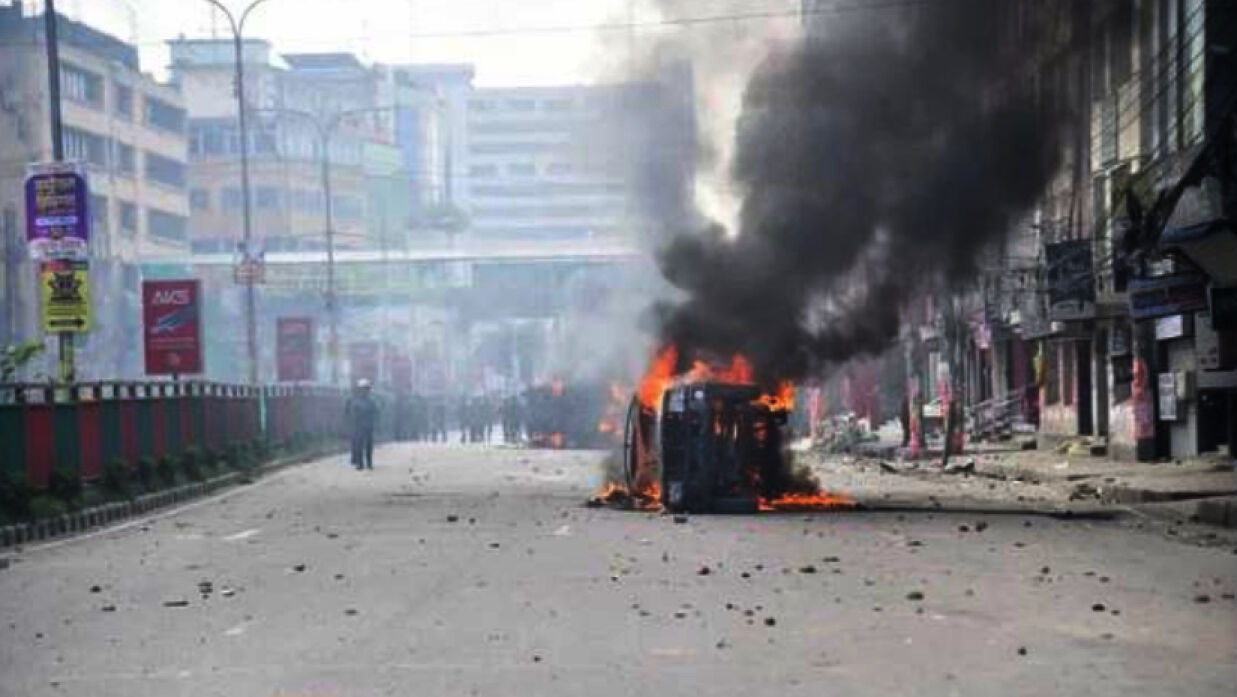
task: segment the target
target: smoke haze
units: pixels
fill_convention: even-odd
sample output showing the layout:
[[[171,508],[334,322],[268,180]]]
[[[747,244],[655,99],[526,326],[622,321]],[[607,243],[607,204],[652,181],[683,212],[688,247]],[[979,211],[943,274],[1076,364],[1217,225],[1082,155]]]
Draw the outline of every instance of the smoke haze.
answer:
[[[735,235],[716,223],[680,232],[662,250],[658,260],[664,277],[683,293],[654,307],[660,339],[679,345],[681,356],[746,354],[763,380],[797,379],[858,355],[878,353],[896,339],[902,303],[930,283],[962,284],[973,276],[976,255],[1008,230],[1011,220],[1030,206],[1058,167],[1060,118],[1038,105],[1019,69],[1023,61],[1000,29],[1005,3],[973,0],[936,0],[921,8],[850,13],[843,22],[824,15],[825,31],[792,44],[774,44],[745,85],[728,174],[741,199]]]

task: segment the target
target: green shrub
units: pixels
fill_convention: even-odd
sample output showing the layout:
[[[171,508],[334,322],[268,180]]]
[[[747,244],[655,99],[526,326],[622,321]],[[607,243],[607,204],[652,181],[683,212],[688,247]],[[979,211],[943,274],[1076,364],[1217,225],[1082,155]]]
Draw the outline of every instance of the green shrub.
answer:
[[[23,475],[0,470],[0,519],[12,522],[23,520],[27,520],[32,517],[31,502],[35,495],[35,491],[29,484]]]
[[[139,458],[136,472],[138,481],[143,490],[149,492],[154,491],[159,488],[159,483],[157,480],[157,464],[153,457],[147,456]]]
[[[40,494],[31,499],[30,504],[31,516],[36,519],[42,519],[58,517],[67,513],[69,509],[69,505],[64,501],[56,497],[44,494]]]
[[[67,472],[59,470],[53,470],[49,479],[48,494],[69,506],[76,504],[80,500],[83,490],[83,484],[79,472]]]
[[[180,459],[181,470],[190,481],[195,482],[199,482],[205,480],[205,475],[202,465],[202,458],[201,451],[196,448],[188,448]]]
[[[179,464],[178,459],[169,455],[164,455],[158,459],[155,465],[156,475],[162,487],[171,487],[175,485],[177,481],[177,471]]]
[[[101,484],[103,492],[110,497],[119,498],[130,498],[132,494],[132,474],[127,462],[121,458],[114,458],[105,465]]]

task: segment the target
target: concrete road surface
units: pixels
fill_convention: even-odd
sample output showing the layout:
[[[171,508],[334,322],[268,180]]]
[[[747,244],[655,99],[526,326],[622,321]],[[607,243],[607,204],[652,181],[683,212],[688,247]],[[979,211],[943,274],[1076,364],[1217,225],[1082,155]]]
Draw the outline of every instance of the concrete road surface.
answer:
[[[395,445],[381,448],[374,473],[355,473],[338,456],[280,472],[245,488],[92,536],[11,553],[0,573],[0,695],[178,696],[617,695],[1231,695],[1237,685],[1237,548],[1221,537],[1197,545],[1133,518],[1104,521],[924,510],[675,518],[581,506],[598,477],[596,453],[526,451],[484,447]]]

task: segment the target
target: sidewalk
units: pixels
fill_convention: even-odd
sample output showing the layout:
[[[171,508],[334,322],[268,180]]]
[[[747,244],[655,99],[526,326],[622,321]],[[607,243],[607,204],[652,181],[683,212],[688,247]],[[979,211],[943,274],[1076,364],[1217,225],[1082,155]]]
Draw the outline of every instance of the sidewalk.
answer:
[[[1146,463],[1113,459],[1106,456],[1067,455],[1052,451],[1020,450],[1016,443],[1004,444],[974,444],[967,453],[954,459],[953,464],[960,465],[973,462],[975,475],[1059,484],[1070,489],[1070,497],[1080,500],[1095,499],[1105,503],[1132,505],[1172,502],[1191,504],[1176,507],[1202,522],[1229,527],[1237,527],[1237,469],[1232,461],[1217,456],[1163,463]]]

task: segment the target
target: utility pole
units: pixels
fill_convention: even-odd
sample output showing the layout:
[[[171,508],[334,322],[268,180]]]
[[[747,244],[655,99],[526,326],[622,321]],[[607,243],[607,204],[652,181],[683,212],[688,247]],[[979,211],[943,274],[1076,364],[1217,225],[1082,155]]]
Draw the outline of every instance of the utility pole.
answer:
[[[294,109],[262,109],[258,111],[297,116],[311,124],[318,138],[320,178],[324,196],[324,214],[327,270],[326,307],[328,315],[328,350],[330,365],[330,385],[338,385],[340,372],[338,324],[338,301],[336,283],[333,199],[330,152],[331,140],[339,126],[350,116],[368,113],[391,111],[394,106],[380,106],[344,110],[336,113],[324,120],[310,112]]]
[[[235,59],[235,94],[237,99],[241,165],[243,224],[242,267],[247,272],[242,276],[246,286],[246,334],[248,365],[248,379],[250,384],[258,384],[259,364],[257,347],[256,306],[256,280],[253,273],[254,251],[251,220],[251,198],[248,161],[248,144],[244,87],[243,31],[245,22],[251,11],[266,0],[253,0],[241,13],[238,21],[229,9],[218,0],[204,0],[220,10],[228,20],[233,36]]]
[[[54,162],[62,162],[64,158],[63,135],[60,94],[60,65],[58,49],[57,20],[54,0],[44,0],[44,13],[45,39],[48,73],[50,128]],[[71,332],[63,331],[58,333],[58,349],[59,377],[62,382],[68,384],[75,380],[75,361],[73,335]]]

